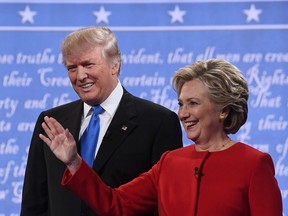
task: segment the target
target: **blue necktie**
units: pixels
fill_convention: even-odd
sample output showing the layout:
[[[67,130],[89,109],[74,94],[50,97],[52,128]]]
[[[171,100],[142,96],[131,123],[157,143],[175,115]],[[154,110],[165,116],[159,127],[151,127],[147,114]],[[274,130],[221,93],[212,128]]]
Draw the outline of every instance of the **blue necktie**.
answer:
[[[95,155],[96,147],[98,139],[100,126],[99,114],[103,111],[103,108],[99,105],[95,106],[94,106],[90,109],[93,109],[93,113],[92,115],[88,126],[84,132],[80,140],[81,146],[81,155],[84,160],[92,167]]]

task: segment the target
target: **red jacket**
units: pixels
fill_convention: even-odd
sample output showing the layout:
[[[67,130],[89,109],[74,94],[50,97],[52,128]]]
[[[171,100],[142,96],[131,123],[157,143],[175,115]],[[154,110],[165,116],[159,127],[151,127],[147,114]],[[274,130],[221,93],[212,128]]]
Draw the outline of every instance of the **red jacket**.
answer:
[[[91,168],[83,161],[77,172],[73,176],[66,170],[62,180],[62,184],[90,205],[93,210],[101,215],[141,215],[141,213],[148,212],[157,207],[161,216],[173,216],[186,215],[209,216],[213,215],[222,216],[282,216],[282,203],[280,191],[276,180],[274,176],[274,168],[272,160],[269,154],[261,152],[249,146],[242,143],[237,143],[228,149],[223,151],[213,152],[196,152],[193,145],[165,153],[160,160],[150,171],[143,174],[132,181],[115,189],[113,189],[103,184],[101,180]]]

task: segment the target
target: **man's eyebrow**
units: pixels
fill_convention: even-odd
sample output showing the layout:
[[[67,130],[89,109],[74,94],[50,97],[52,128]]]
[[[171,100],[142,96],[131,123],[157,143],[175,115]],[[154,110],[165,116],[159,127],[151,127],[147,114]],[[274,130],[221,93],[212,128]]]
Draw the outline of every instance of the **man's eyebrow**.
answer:
[[[92,59],[87,59],[89,60],[84,60],[79,62],[76,64],[77,63],[72,63],[66,64],[66,68],[68,66],[73,66],[85,64],[90,63],[94,60]]]

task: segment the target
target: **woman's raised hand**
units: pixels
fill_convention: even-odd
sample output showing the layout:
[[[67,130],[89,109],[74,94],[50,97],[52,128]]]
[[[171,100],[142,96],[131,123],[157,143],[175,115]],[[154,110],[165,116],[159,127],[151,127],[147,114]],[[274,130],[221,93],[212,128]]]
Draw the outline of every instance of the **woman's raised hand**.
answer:
[[[62,162],[66,164],[72,174],[74,173],[80,164],[82,159],[81,158],[77,152],[77,148],[76,143],[72,135],[69,131],[68,129],[64,129],[62,125],[55,119],[51,117],[45,116],[44,118],[44,122],[42,123],[42,127],[44,130],[47,136],[43,135],[44,134],[39,134],[40,139],[42,139],[50,148],[57,158],[61,160]]]

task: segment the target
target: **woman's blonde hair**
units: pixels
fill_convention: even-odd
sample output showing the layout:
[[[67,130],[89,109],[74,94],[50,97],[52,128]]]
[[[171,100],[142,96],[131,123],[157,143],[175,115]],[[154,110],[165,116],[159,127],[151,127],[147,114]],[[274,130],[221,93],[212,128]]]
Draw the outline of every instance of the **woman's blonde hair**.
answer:
[[[247,82],[240,70],[235,66],[228,62],[224,60],[218,59],[212,59],[204,61],[198,61],[192,64],[179,69],[174,75],[172,83],[175,90],[179,96],[184,83],[196,79],[201,81],[207,89],[210,100],[215,103],[217,107],[221,109],[228,108],[229,112],[228,115],[224,121],[224,131],[228,134],[232,133],[232,134],[236,133],[245,122],[246,122],[248,113],[248,94],[249,94]]]

